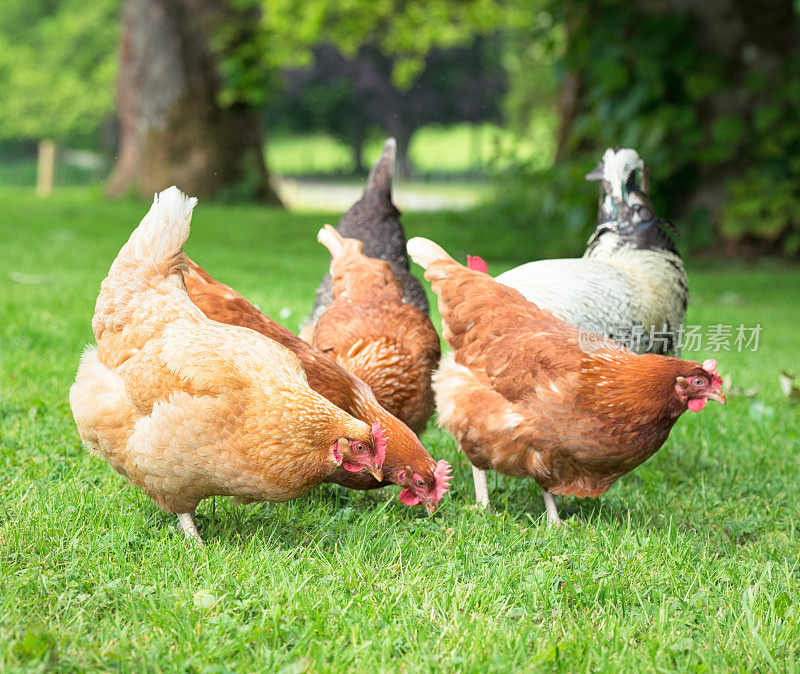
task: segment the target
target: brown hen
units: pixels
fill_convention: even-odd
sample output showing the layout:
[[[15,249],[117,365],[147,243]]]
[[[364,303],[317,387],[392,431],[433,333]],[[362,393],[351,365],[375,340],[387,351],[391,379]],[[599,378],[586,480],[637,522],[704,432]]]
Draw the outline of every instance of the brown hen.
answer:
[[[176,513],[186,535],[200,541],[192,516],[199,502],[213,495],[228,495],[247,500],[285,501],[299,497],[342,466],[355,471],[367,468],[380,480],[385,440],[378,424],[371,426],[352,417],[310,388],[299,359],[281,345],[253,331],[212,322],[189,300],[182,281],[183,247],[189,233],[191,213],[196,202],[173,187],[157,196],[150,210],[122,248],[100,289],[92,325],[98,348],[85,351],[68,399],[83,442],[168,512]]]
[[[192,260],[187,260],[188,268],[184,275],[185,285],[191,299],[209,318],[220,322],[252,329],[290,349],[302,361],[310,387],[350,415],[369,423],[380,422],[388,439],[383,467],[384,478],[381,482],[365,472],[354,473],[340,468],[325,480],[353,489],[367,490],[395,484],[403,487],[399,498],[407,505],[423,504],[431,514],[449,486],[450,466],[444,459],[436,462],[423,447],[417,437],[408,427],[379,404],[369,386],[308,343],[268,317],[235,291],[212,277]]]
[[[533,478],[543,491],[549,522],[559,522],[553,493],[595,497],[605,493],[616,479],[634,469],[662,446],[676,421],[686,410],[700,411],[709,399],[725,403],[715,361],[700,363],[652,354],[640,355],[599,337],[582,333],[527,301],[518,291],[499,283],[485,273],[462,267],[437,245],[425,239],[411,239],[407,245],[411,258],[426,269],[425,275],[439,298],[444,338],[452,349],[433,378],[440,423],[453,434],[475,468],[495,470],[507,475]],[[478,500],[488,506],[487,486],[475,482]]]
[[[331,252],[332,302],[317,319],[312,336],[312,344],[369,385],[380,404],[418,433],[423,430],[433,411],[433,392],[431,386],[431,375],[440,358],[440,344],[438,336],[427,314],[403,300],[403,288],[388,262],[363,255],[363,243],[356,239],[345,239],[331,226],[327,225],[318,233],[318,239]]]

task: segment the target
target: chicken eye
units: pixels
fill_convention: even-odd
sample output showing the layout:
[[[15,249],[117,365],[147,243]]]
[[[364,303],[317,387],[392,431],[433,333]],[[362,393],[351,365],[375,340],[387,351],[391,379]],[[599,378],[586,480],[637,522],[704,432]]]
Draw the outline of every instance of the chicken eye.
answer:
[[[416,484],[421,487],[425,486],[425,483],[423,479],[418,479],[417,481],[416,479]]]
[[[363,453],[366,449],[364,445],[365,444],[358,442],[360,443],[355,443],[353,446],[353,451],[356,453]]]
[[[697,376],[692,379],[692,385],[696,387],[700,387],[704,386],[706,382],[705,381],[702,377],[698,376]]]

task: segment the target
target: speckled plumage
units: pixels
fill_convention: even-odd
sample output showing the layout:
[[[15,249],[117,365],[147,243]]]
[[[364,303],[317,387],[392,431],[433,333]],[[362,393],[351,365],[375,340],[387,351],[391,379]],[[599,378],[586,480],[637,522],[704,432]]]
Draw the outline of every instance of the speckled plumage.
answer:
[[[600,165],[587,178],[602,180],[603,191],[600,201],[597,227],[582,258],[538,261],[527,263],[499,275],[496,280],[518,290],[531,302],[550,311],[569,324],[610,337],[633,336],[635,340],[627,344],[637,351],[679,355],[679,346],[675,338],[683,323],[688,298],[688,285],[683,263],[672,241],[674,226],[655,217],[647,192],[648,188],[644,164],[634,150],[623,149],[616,152],[607,150]],[[651,342],[650,335],[651,327],[658,333]],[[636,184],[637,172],[641,174],[641,184]]]
[[[344,237],[363,241],[365,255],[385,261],[392,265],[392,271],[402,284],[404,301],[426,313],[429,309],[426,295],[418,279],[411,274],[405,248],[406,240],[403,228],[399,219],[400,213],[392,201],[392,173],[395,161],[396,141],[390,137],[386,142],[381,156],[372,167],[362,198],[351,207],[341,218],[336,229]],[[315,322],[333,299],[331,288],[331,277],[328,273],[317,288],[314,306],[301,335],[305,338],[312,333]]]
[[[207,318],[190,300],[184,288],[181,270],[185,264],[182,252],[195,200],[184,197],[175,187],[162,192],[120,253],[102,284],[92,325],[98,346],[85,351],[69,399],[82,439],[93,453],[103,458],[167,512],[191,513],[202,499],[214,495],[231,495],[247,500],[284,501],[298,497],[336,471],[343,460],[333,450],[334,443],[348,460],[357,447],[373,457],[375,450],[369,426],[346,413],[309,388],[301,363],[289,350],[252,330],[220,324]]]

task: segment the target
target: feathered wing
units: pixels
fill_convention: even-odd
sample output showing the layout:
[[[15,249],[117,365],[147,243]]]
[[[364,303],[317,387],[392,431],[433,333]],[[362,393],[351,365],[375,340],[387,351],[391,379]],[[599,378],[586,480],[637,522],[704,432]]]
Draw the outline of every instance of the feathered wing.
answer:
[[[446,339],[454,351],[456,362],[468,365],[471,372],[512,403],[528,403],[537,390],[552,389],[560,380],[577,378],[580,371],[581,352],[575,330],[555,319],[553,315],[528,302],[519,292],[496,282],[484,273],[467,269],[454,261],[423,254],[415,256],[410,242],[409,251],[415,261],[420,260],[428,265],[425,276],[430,280],[437,295]]]
[[[176,391],[184,391],[192,395],[219,394],[252,385],[251,374],[268,362],[273,366],[275,378],[284,377],[299,385],[305,384],[305,375],[297,358],[273,342],[266,342],[241,332],[236,340],[236,328],[225,328],[208,322],[189,299],[184,289],[182,271],[186,267],[182,249],[189,235],[191,215],[197,200],[184,195],[174,186],[155,196],[152,207],[120,251],[102,285],[97,301],[93,325],[98,342],[98,357],[104,364],[117,370],[131,398],[140,409],[148,413],[156,402],[166,400]]]
[[[317,321],[312,343],[344,368],[369,385],[381,405],[404,422],[416,432],[422,432],[433,410],[433,400],[429,382],[430,375],[440,356],[439,338],[426,315],[415,307],[399,302],[362,305],[342,299],[334,302]]]
[[[192,260],[187,258],[187,270],[185,274],[186,289],[192,302],[209,318],[218,322],[251,329],[277,342],[291,351],[301,360],[310,387],[353,416],[374,415],[379,406],[368,386],[362,381],[340,366],[327,355],[267,316],[233,289],[214,278]]]

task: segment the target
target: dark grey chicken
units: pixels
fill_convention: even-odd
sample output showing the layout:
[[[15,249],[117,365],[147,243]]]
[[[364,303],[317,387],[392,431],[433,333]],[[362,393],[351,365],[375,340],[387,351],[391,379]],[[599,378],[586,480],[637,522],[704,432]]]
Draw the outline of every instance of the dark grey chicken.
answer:
[[[406,249],[405,233],[399,219],[400,212],[392,202],[392,174],[395,162],[396,142],[394,138],[390,138],[385,142],[382,154],[371,169],[362,198],[353,205],[341,218],[336,229],[345,238],[359,239],[364,243],[363,254],[389,262],[396,277],[401,281],[404,291],[404,301],[427,313],[429,309],[425,293],[419,281],[410,273]],[[315,303],[311,314],[299,335],[309,341],[316,321],[332,300],[331,287],[331,274],[327,273],[316,290]]]

